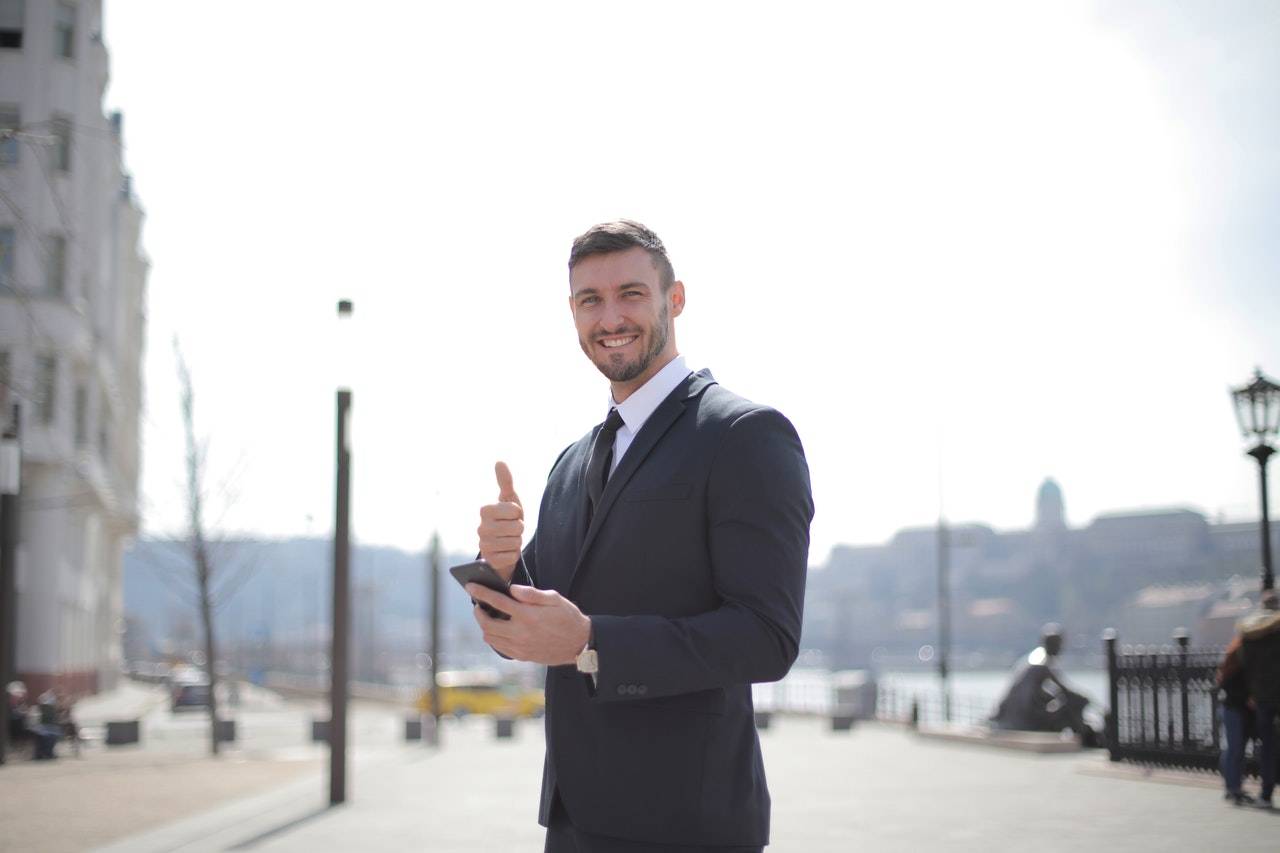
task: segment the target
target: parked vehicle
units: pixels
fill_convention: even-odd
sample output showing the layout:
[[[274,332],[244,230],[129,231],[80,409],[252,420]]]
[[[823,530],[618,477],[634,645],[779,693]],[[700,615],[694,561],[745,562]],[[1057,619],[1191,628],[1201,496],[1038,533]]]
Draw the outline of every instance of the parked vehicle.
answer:
[[[170,689],[171,710],[176,712],[183,708],[208,707],[210,699],[209,679],[201,670],[185,667],[172,670],[169,677]]]
[[[494,671],[448,671],[437,674],[442,715],[484,714],[498,716],[539,717],[546,710],[543,690],[527,688],[513,682],[505,681]],[[432,713],[430,690],[423,690],[415,706],[423,715]]]

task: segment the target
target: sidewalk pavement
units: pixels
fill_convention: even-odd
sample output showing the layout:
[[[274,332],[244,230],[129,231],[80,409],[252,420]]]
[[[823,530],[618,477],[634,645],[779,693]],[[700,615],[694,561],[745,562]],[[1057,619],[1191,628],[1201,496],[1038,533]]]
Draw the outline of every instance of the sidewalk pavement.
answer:
[[[111,690],[82,698],[76,702],[73,712],[79,726],[100,727],[111,721],[140,719],[156,708],[162,706],[168,699],[168,690],[164,685],[138,683],[122,678],[116,687]]]
[[[1232,807],[1223,802],[1213,777],[1183,776],[1184,784],[1155,784],[1127,770],[1114,771],[1102,754],[1038,755],[926,740],[891,725],[867,724],[836,734],[820,719],[777,717],[761,738],[774,801],[772,851],[786,853],[844,853],[851,851],[1036,849],[1046,851],[1208,850],[1275,851],[1280,833],[1280,813]],[[476,718],[447,726],[441,751],[411,744],[365,751],[354,757],[346,805],[326,808],[325,771],[101,848],[100,853],[237,850],[285,851],[539,851],[543,835],[535,820],[542,755],[541,724],[522,720],[514,740],[496,741],[491,720]]]

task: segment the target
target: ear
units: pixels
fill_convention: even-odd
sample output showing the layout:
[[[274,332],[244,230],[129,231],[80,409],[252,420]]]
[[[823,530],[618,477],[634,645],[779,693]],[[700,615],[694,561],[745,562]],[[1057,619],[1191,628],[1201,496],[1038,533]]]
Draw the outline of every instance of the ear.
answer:
[[[571,315],[576,319],[575,301],[572,292],[568,298],[568,305]]]
[[[672,285],[667,295],[670,306],[670,314],[673,318],[681,315],[685,306],[685,290],[682,281],[676,280]]]

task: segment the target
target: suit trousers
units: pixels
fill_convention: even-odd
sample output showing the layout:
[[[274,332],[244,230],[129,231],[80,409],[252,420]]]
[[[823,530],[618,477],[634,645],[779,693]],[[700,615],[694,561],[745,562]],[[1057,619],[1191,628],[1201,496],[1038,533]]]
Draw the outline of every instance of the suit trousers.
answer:
[[[554,796],[547,830],[544,853],[762,853],[764,847],[754,846],[679,846],[652,844],[583,833],[574,827],[558,796]]]

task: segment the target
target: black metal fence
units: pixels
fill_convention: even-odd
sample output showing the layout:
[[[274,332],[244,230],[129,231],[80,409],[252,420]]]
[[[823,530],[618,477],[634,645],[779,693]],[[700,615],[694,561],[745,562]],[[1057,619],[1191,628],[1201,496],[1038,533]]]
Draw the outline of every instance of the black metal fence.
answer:
[[[947,722],[964,726],[985,725],[993,711],[992,702],[983,698],[966,695],[953,695],[949,699],[936,690],[910,690],[890,685],[883,685],[878,688],[876,714],[877,718],[884,721],[911,724],[935,725]]]
[[[1107,742],[1111,760],[1196,769],[1217,770],[1221,747],[1218,720],[1218,702],[1215,673],[1224,651],[1220,649],[1190,649],[1186,634],[1175,637],[1177,646],[1118,648],[1115,633],[1109,631],[1104,639],[1109,678],[1109,713],[1107,719]]]

